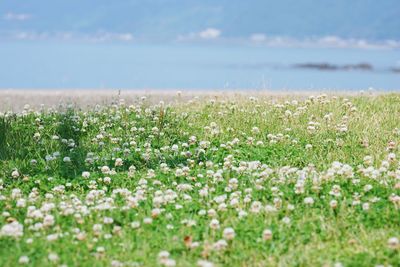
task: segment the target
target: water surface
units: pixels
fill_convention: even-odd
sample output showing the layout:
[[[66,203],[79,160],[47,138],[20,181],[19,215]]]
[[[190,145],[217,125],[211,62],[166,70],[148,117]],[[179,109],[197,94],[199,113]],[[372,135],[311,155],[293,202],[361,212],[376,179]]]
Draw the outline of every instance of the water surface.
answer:
[[[141,88],[160,89],[171,88],[194,89],[294,89],[298,90],[325,89],[359,90],[371,87],[388,90],[400,90],[400,74],[389,70],[400,67],[400,50],[380,50],[324,48],[277,48],[252,45],[196,44],[174,44],[156,45],[134,44],[105,44],[46,42],[34,42],[6,42],[0,44],[0,88],[56,88]],[[351,71],[327,71],[292,68],[296,64],[311,63],[349,64],[367,63],[374,67],[372,71],[355,70]]]

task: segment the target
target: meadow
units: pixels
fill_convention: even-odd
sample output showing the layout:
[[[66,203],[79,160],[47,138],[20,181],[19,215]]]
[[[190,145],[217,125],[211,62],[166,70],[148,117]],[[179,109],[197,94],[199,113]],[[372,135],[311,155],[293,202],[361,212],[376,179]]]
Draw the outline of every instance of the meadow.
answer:
[[[0,266],[238,266],[400,266],[400,94],[362,94],[346,95],[318,94],[307,96],[292,95],[228,94],[189,96],[179,92],[164,102],[162,98],[155,101],[150,95],[128,100],[116,96],[112,103],[84,107],[71,104],[63,104],[53,108],[27,105],[17,112],[2,111],[0,117]]]

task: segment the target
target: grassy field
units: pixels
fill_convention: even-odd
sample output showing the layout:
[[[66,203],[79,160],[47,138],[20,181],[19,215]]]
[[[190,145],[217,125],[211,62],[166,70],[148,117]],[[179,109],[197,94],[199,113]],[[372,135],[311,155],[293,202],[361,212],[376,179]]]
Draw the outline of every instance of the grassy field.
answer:
[[[303,96],[225,95],[195,97],[178,94],[164,103],[144,97],[131,101],[115,98],[114,103],[85,108],[63,105],[53,109],[27,107],[17,113],[0,113],[0,266],[237,266],[400,266],[400,94],[338,96],[328,95]]]

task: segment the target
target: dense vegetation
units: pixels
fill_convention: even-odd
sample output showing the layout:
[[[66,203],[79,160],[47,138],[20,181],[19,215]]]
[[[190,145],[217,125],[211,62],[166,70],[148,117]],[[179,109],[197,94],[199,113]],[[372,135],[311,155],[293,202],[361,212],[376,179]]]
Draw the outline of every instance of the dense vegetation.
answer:
[[[134,103],[126,104],[122,98],[114,105],[93,107],[90,111],[68,106],[53,110],[33,111],[27,105],[22,113],[0,113],[0,266],[28,265],[38,266],[295,266],[399,266],[400,260],[400,145],[400,94],[375,96],[357,96],[273,97],[259,96],[246,98],[242,96],[204,97],[185,100],[179,96],[170,103],[151,104],[148,98],[143,97]]]

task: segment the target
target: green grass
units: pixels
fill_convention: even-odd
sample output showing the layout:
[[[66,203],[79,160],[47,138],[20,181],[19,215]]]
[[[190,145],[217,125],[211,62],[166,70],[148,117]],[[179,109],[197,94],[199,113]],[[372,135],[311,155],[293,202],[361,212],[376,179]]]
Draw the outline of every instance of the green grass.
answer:
[[[186,102],[179,97],[171,104],[151,105],[145,101],[129,105],[111,105],[89,110],[68,107],[55,111],[27,111],[17,114],[5,113],[0,118],[0,236],[0,266],[15,266],[27,256],[29,266],[161,266],[175,261],[176,266],[196,266],[200,259],[219,266],[400,266],[400,196],[400,94],[389,94],[376,96],[318,96],[313,98],[260,96],[253,98],[238,96],[215,99],[211,96]],[[14,222],[24,226],[20,236],[9,236],[16,232],[6,230]],[[222,232],[229,227],[234,229],[235,237],[230,241]],[[168,251],[170,261],[165,262],[157,257],[161,251]],[[270,240],[263,240],[264,229],[270,229],[273,234]],[[218,250],[215,243],[225,238],[227,246]],[[219,221],[219,229],[212,229],[209,224],[213,218]],[[305,198],[312,198],[314,204],[305,204]],[[102,173],[105,165],[111,169],[110,173]],[[367,163],[366,156],[374,158],[372,164]],[[336,200],[337,208],[332,208],[332,200]],[[256,204],[261,204],[261,210],[256,212]],[[123,165],[116,164],[117,159],[122,159]],[[94,230],[100,224],[102,231]],[[151,223],[145,223],[151,217]]]

